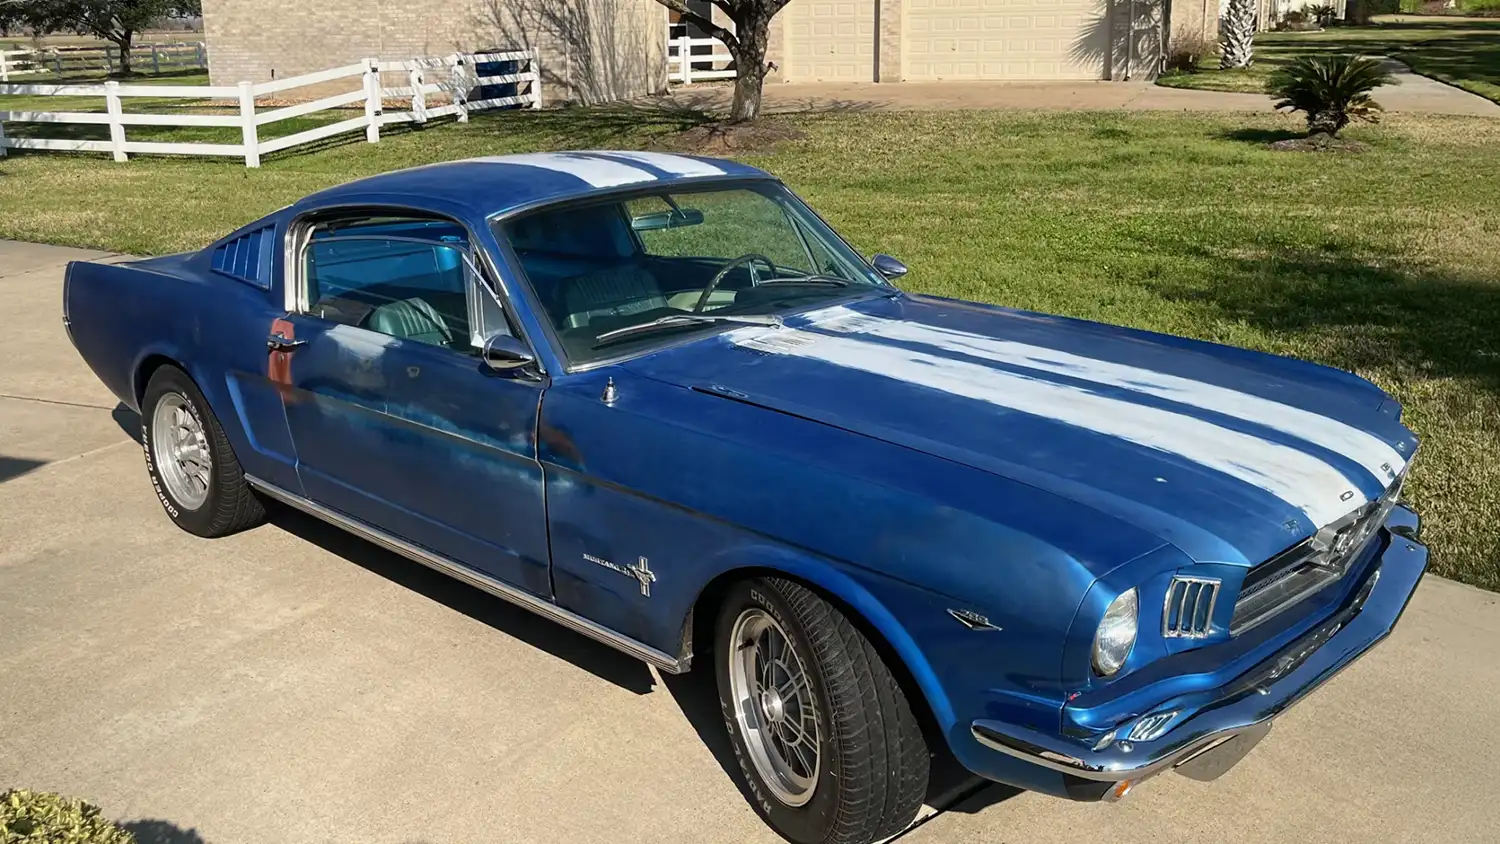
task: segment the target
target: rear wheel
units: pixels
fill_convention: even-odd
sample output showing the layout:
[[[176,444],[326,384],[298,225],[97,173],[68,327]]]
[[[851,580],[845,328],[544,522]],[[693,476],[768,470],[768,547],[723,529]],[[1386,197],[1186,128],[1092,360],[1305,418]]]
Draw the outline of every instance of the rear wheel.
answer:
[[[895,835],[911,823],[927,790],[930,757],[919,726],[901,688],[873,646],[839,610],[800,584],[780,579],[757,579],[734,586],[726,597],[717,624],[715,660],[721,707],[739,767],[757,810],[778,833],[799,844],[865,844]]]
[[[142,444],[152,485],[169,518],[183,529],[203,537],[221,537],[261,523],[266,513],[247,483],[239,463],[223,431],[198,388],[181,369],[164,365],[153,374],[142,401]]]

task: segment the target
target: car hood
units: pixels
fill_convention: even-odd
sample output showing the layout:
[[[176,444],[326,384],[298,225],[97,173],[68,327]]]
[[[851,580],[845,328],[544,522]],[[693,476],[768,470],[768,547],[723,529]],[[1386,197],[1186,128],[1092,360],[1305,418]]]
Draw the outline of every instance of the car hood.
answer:
[[[783,328],[747,327],[671,348],[624,364],[634,373],[883,440],[1052,492],[1151,532],[1198,561],[1250,565],[1276,554],[1383,493],[1402,471],[1417,442],[1399,420],[1399,406],[1369,381],[1302,361],[1119,327],[922,296],[902,296],[828,307],[789,319]]]

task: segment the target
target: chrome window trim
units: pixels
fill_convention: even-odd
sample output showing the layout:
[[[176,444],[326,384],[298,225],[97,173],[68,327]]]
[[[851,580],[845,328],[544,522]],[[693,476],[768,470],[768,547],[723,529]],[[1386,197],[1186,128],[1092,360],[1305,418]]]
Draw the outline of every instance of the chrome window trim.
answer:
[[[256,477],[247,474],[244,479],[257,490],[275,499],[409,559],[455,578],[639,659],[663,671],[674,674],[684,673],[690,668],[692,656],[684,639],[683,653],[673,656],[561,607],[551,601],[516,588],[456,561],[450,559]]]

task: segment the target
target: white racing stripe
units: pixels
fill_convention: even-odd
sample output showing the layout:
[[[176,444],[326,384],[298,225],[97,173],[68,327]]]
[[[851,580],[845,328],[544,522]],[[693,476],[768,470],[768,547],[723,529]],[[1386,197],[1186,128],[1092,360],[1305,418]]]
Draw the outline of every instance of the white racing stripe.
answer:
[[[1269,399],[1196,380],[1028,344],[995,339],[976,334],[913,322],[871,317],[841,306],[815,313],[816,323],[820,329],[933,346],[942,350],[1125,389],[1237,418],[1276,430],[1349,458],[1386,486],[1402,471],[1407,458],[1378,437],[1338,420]]]
[[[604,153],[611,157],[633,160],[677,176],[689,177],[702,176],[718,176],[725,175],[725,171],[709,162],[672,154],[649,152],[622,151]]]
[[[1086,389],[1032,378],[979,364],[895,346],[860,341],[852,337],[800,334],[810,342],[785,342],[791,329],[772,330],[746,329],[727,334],[731,342],[768,352],[817,360],[915,384],[1053,420],[1179,456],[1262,489],[1302,511],[1319,527],[1338,519],[1366,501],[1356,486],[1335,468],[1298,449],[1233,430],[1187,415],[1102,395]]]
[[[601,188],[655,181],[656,177],[647,171],[625,163],[583,153],[532,153],[489,157],[476,160],[482,161],[535,167],[574,176],[594,187]]]

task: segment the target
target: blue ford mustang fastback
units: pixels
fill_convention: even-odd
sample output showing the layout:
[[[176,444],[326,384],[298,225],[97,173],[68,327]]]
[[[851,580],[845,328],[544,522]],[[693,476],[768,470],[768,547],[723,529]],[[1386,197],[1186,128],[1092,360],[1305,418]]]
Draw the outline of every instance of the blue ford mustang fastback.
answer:
[[[376,176],[321,192],[247,226],[199,252],[114,265],[70,264],[63,304],[73,344],[106,385],[141,416],[147,469],[167,514],[186,531],[215,538],[259,523],[267,500],[293,506],[674,673],[695,667],[715,673],[727,730],[756,811],[793,842],[872,842],[910,824],[925,796],[932,751],[944,747],[979,776],[1075,800],[1114,800],[1166,769],[1209,780],[1233,766],[1269,729],[1273,718],[1379,642],[1393,627],[1427,567],[1416,516],[1398,497],[1417,444],[1392,397],[1357,376],[1295,360],[1088,322],[905,293],[890,283],[907,269],[888,255],[865,260],[771,175],[730,161],[636,152],[519,155],[442,164]]]

